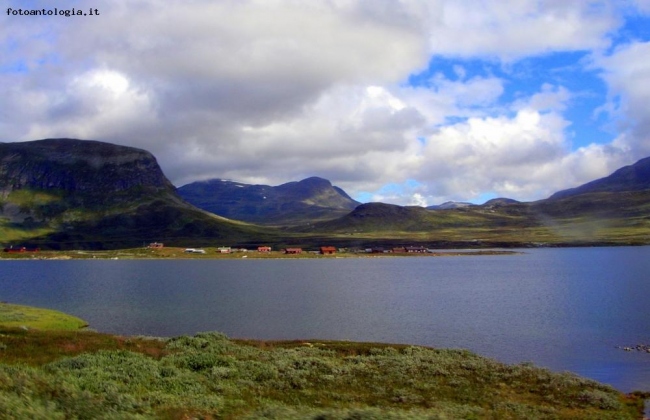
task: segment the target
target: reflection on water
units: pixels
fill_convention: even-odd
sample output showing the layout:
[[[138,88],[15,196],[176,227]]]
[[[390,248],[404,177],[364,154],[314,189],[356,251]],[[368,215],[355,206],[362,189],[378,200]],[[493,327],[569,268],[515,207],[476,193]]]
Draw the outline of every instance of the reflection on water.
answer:
[[[0,300],[58,309],[86,319],[93,328],[110,333],[173,336],[212,330],[222,331],[232,337],[270,339],[317,338],[408,343],[439,347],[468,348],[480,354],[511,363],[530,361],[557,370],[568,370],[602,381],[624,390],[641,389],[650,390],[650,354],[617,350],[620,345],[650,344],[650,309],[647,303],[650,292],[648,247],[622,248],[550,249],[526,250],[524,255],[423,258],[378,258],[310,260],[230,260],[208,261],[187,260],[169,261],[2,261],[0,273]]]

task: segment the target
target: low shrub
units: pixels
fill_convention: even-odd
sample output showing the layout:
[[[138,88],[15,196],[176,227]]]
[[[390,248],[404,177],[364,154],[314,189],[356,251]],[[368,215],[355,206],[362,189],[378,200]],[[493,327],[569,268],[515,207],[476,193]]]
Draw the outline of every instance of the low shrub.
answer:
[[[389,346],[348,343],[254,343],[236,342],[219,333],[204,333],[167,340],[117,339],[100,338],[110,347],[104,350],[94,341],[92,351],[34,366],[0,364],[0,418],[215,418],[403,419],[562,418],[634,419],[639,416],[641,394],[625,397],[610,387],[566,373],[558,374],[526,364],[510,366],[460,350],[442,350],[408,346]],[[44,351],[58,342],[53,335],[44,340]],[[100,339],[93,333],[87,336],[89,341]],[[24,333],[26,342],[35,333]],[[0,352],[0,360],[4,363],[6,352]]]

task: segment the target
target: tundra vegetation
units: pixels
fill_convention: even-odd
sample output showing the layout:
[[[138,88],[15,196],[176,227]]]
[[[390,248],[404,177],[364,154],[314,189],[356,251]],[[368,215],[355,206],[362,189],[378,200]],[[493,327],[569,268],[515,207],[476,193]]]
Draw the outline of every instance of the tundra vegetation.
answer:
[[[464,350],[436,349],[402,345],[319,341],[272,342],[230,339],[221,333],[205,333],[168,339],[145,337],[123,337],[89,331],[40,330],[0,326],[0,418],[82,419],[109,418],[225,418],[422,419],[637,419],[641,417],[644,394],[624,395],[608,386],[567,373],[553,373],[530,364],[506,365]]]
[[[87,326],[86,322],[79,318],[57,311],[20,305],[11,304],[0,302],[0,326],[9,327],[36,328],[40,330],[75,330]]]

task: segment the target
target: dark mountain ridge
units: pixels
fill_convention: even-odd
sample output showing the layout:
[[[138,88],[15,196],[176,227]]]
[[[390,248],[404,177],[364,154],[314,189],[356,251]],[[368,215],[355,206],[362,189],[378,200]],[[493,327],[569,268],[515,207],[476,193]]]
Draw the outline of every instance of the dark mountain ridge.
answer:
[[[71,139],[47,139],[29,142],[0,144],[0,196],[6,197],[12,191],[24,189],[45,190],[54,190],[66,194],[76,194],[101,197],[102,204],[117,198],[120,194],[135,188],[141,193],[145,189],[148,193],[165,192],[173,193],[174,187],[164,175],[154,156],[144,150],[95,141]]]
[[[490,199],[483,204],[483,206],[501,206],[520,203],[519,201],[513,199],[501,197],[498,198]]]
[[[221,218],[203,211],[182,200],[169,180],[165,177],[154,156],[144,150],[95,141],[71,139],[46,139],[28,142],[0,144],[0,239],[5,245],[27,241],[37,245],[70,248],[110,248],[139,245],[149,241],[190,241],[194,238],[204,240],[222,238],[244,241],[255,236],[263,238],[267,235],[253,227]]]
[[[570,197],[588,193],[605,192],[641,191],[650,189],[650,156],[638,161],[634,164],[623,167],[617,170],[609,176],[592,181],[577,187],[557,192],[548,198],[552,200]]]
[[[229,218],[253,223],[271,225],[295,225],[336,218],[346,214],[360,204],[352,199],[341,189],[332,185],[330,181],[317,177],[311,177],[300,181],[286,183],[278,186],[252,185],[218,179],[196,182],[178,188],[178,194],[190,203],[209,212]]]

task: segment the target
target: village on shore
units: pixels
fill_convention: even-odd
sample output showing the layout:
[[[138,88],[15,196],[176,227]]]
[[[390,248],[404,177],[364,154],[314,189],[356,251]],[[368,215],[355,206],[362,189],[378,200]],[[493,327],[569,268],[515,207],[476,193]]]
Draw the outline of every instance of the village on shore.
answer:
[[[188,254],[196,254],[205,255],[211,253],[215,253],[221,255],[228,255],[239,254],[244,258],[251,254],[254,255],[282,255],[286,256],[321,255],[364,255],[368,254],[377,255],[437,255],[476,254],[476,253],[487,254],[503,253],[510,254],[514,252],[510,251],[484,250],[444,250],[428,248],[423,246],[367,247],[351,247],[347,248],[331,246],[321,246],[311,249],[304,249],[300,247],[287,247],[274,250],[271,246],[263,245],[252,249],[241,247],[219,246],[214,249],[194,248],[187,248],[183,249],[183,253]],[[157,250],[165,249],[164,243],[154,242],[148,245],[147,248]]]
[[[181,259],[192,258],[314,258],[326,256],[339,258],[373,256],[441,256],[464,255],[490,255],[515,254],[515,251],[488,249],[445,250],[428,248],[423,246],[367,247],[352,247],[346,248],[331,246],[322,246],[305,249],[301,247],[287,247],[276,249],[270,246],[265,245],[249,248],[237,246],[199,247],[170,247],[161,242],[153,242],[140,248],[109,250],[42,250],[38,248],[16,247],[5,247],[0,255],[0,259],[137,259],[176,258]]]
[[[417,253],[422,254],[435,252],[434,250],[419,246],[396,247],[388,248],[381,247],[359,248],[339,248],[332,246],[321,246],[313,250],[305,250],[300,247],[288,247],[279,249],[279,253],[290,255],[298,255],[304,253],[326,255],[333,255],[339,253],[370,253],[374,254],[393,253]],[[246,248],[225,246],[221,246],[216,249],[217,253],[223,254],[242,253],[255,252],[264,254],[273,252],[272,246],[259,246],[253,250]],[[203,254],[207,251],[203,249],[187,248],[183,252],[190,253],[199,253]],[[164,247],[164,244],[156,242],[149,244],[149,248],[160,249]]]

